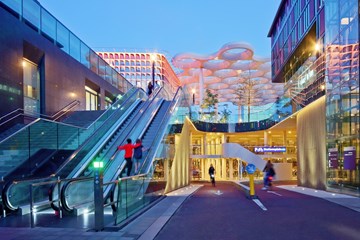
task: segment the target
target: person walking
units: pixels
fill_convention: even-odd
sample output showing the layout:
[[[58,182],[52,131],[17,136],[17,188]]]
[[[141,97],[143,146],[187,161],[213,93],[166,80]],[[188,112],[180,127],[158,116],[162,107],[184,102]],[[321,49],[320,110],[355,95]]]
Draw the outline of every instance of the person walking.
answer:
[[[275,171],[273,167],[273,165],[269,159],[266,165],[263,170],[264,174],[264,188],[263,186],[262,190],[267,190],[271,185],[271,181],[274,175],[275,175]]]
[[[132,163],[133,165],[132,159],[133,153],[133,149],[140,146],[142,144],[137,144],[133,145],[131,139],[127,139],[127,144],[126,144],[122,146],[118,146],[117,151],[125,150],[125,154],[124,159],[125,157],[126,163],[125,167],[127,170],[127,176],[131,176],[130,175],[132,168]]]
[[[147,88],[148,86],[148,91],[147,92],[149,97],[152,93],[154,88],[154,87],[151,82],[149,82]]]
[[[135,169],[135,174],[137,174],[140,169],[140,166],[143,155],[143,152],[148,150],[150,148],[145,149],[140,139],[137,139],[136,142],[136,144],[140,144],[140,145],[134,148],[134,155],[133,153]]]
[[[215,187],[215,170],[212,164],[211,164],[208,171],[210,176],[211,182],[213,187]]]

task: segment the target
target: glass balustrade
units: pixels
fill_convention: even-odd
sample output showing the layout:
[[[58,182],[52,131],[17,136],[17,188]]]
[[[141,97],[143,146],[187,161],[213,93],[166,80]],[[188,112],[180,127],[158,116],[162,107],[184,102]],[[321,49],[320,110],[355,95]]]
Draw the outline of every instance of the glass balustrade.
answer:
[[[84,207],[84,204],[91,208],[92,202],[88,200],[93,198],[94,192],[92,179],[86,179],[88,180],[73,181],[65,187],[66,194],[62,197],[64,197],[63,201],[66,206],[66,209],[70,210],[76,206],[80,206]],[[159,107],[162,100],[161,93],[157,93],[150,100],[151,103],[145,104],[139,112],[143,112],[143,115],[137,115],[136,118],[131,120],[131,121],[135,123],[127,127],[127,136],[122,136],[122,140],[116,140],[117,143],[119,141],[124,142],[128,138],[135,139],[139,138],[139,137],[146,127],[148,123],[154,116],[156,112]],[[100,159],[95,158],[92,160],[99,160],[103,162],[104,167],[103,172],[104,172],[103,179],[104,182],[109,182],[113,181],[117,179],[119,175],[119,171],[123,168],[124,164],[124,152],[122,151],[118,152],[111,160],[109,157],[116,150],[116,146],[108,148],[107,152],[101,154],[108,157]],[[91,167],[91,162],[87,164]]]
[[[76,166],[75,162],[79,159],[81,160],[84,155],[83,153],[91,150],[98,139],[105,134],[106,130],[110,128],[114,123],[127,109],[133,103],[140,97],[144,97],[147,95],[138,89],[134,88],[117,101],[94,122],[90,127],[90,128],[80,133],[79,128],[48,121],[40,120],[38,125],[34,125],[34,128],[30,127],[20,132],[23,134],[16,135],[10,139],[12,143],[19,144],[17,141],[28,138],[28,148],[25,152],[41,152],[41,149],[48,148],[59,149],[59,148],[75,150],[83,143],[82,141],[81,134],[90,136],[94,131],[98,130],[95,136],[83,147],[79,153],[74,155],[75,157],[71,158],[71,164],[66,164],[62,171],[62,172],[66,171],[66,167],[71,168],[68,172],[72,171]],[[28,193],[29,185],[37,182],[38,181],[44,181],[44,178],[38,180],[34,179],[16,182],[7,189],[8,203],[11,206],[15,206],[14,209],[18,207],[29,203]],[[46,200],[48,197],[48,187],[45,192],[43,185],[33,187],[34,197],[38,200],[43,196],[42,200]],[[34,164],[28,163],[28,169],[22,169],[22,173],[25,171],[29,173],[35,168]],[[19,160],[20,156],[17,155],[15,160]],[[21,158],[26,160],[27,154]],[[61,176],[61,172],[56,175]],[[57,191],[55,188],[55,192],[57,195]],[[28,135],[32,136],[29,139]]]

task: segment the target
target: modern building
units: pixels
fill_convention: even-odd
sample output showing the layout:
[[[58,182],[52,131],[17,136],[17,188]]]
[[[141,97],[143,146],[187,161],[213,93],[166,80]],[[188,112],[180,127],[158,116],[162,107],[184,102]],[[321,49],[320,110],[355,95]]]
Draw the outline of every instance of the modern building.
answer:
[[[172,67],[166,58],[165,54],[157,53],[151,53],[145,52],[141,53],[131,52],[96,52],[101,57],[111,66],[125,78],[135,86],[140,87],[146,90],[148,83],[153,81],[158,83],[158,84],[167,88],[170,92],[175,92],[181,84],[179,80]]]
[[[39,114],[52,115],[75,100],[81,102],[77,109],[88,110],[96,110],[105,109],[117,95],[125,93],[131,87],[130,83],[103,60],[89,47],[54,17],[36,1],[0,1],[0,26],[1,30],[0,45],[1,62],[0,73],[0,98],[2,105],[0,112],[0,117],[17,109],[21,109]]]
[[[294,105],[301,110],[297,115],[298,185],[323,189],[329,189],[359,194],[360,184],[360,160],[359,89],[359,0],[335,1],[310,0],[282,0],[268,35],[271,39],[272,59],[272,81],[285,83],[285,94],[292,97]]]

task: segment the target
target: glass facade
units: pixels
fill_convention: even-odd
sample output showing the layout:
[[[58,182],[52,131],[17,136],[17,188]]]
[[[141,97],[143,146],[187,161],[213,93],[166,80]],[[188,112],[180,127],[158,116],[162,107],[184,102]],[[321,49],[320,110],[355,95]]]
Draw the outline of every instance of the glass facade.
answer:
[[[328,156],[327,167],[327,187],[336,188],[344,191],[349,190],[352,192],[360,193],[360,173],[359,168],[360,144],[359,133],[360,129],[359,122],[359,19],[359,0],[339,0],[335,1],[325,1],[325,27],[326,35],[325,40],[326,62],[326,111],[327,145]]]
[[[317,31],[316,35],[319,36],[323,35],[324,31],[323,25],[324,25],[322,20],[324,16],[323,6],[323,0],[287,0],[282,3],[279,9],[279,13],[272,25],[269,35],[272,39],[271,47],[272,51],[272,78],[277,78],[283,69],[290,57],[298,47],[314,24],[316,21]]]

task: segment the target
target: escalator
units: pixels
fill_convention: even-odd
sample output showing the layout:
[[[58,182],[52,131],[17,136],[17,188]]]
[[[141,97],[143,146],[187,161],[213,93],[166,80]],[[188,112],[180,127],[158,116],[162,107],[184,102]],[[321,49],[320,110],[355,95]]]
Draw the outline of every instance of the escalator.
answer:
[[[143,156],[143,160],[141,163],[141,173],[148,173],[153,171],[152,164],[156,153],[163,137],[173,110],[179,97],[177,94],[172,101],[167,101],[160,97],[156,97],[143,114],[137,118],[137,122],[123,139],[122,143],[124,143],[127,138],[133,139],[142,138],[144,147],[150,147],[150,150]],[[88,179],[74,179],[62,188],[61,201],[64,211],[73,211],[80,215],[85,209],[88,211],[93,208],[94,198],[94,181],[92,177]],[[116,182],[119,177],[124,170],[125,164],[123,152],[119,152],[111,161],[104,163],[103,178],[104,183]],[[106,202],[116,202],[112,205],[115,210],[116,208],[116,203],[121,197],[121,188],[119,185],[111,184],[106,184],[103,190],[103,196]],[[133,198],[135,203],[137,199],[141,199],[145,192],[141,191],[147,188],[149,181],[142,181],[142,183],[137,183],[133,185],[134,191]],[[118,144],[114,144],[112,151],[115,151]],[[139,176],[129,177],[135,179]],[[111,155],[106,155],[111,158]]]
[[[63,132],[64,128],[73,130],[72,136],[77,135],[73,138],[64,136],[56,136],[60,141],[69,145],[74,145],[74,139],[78,147],[74,149],[63,148],[57,151],[40,164],[31,169],[32,176],[25,180],[21,179],[14,181],[9,181],[5,186],[3,193],[3,199],[7,209],[14,211],[21,206],[28,206],[29,202],[29,186],[38,182],[50,181],[65,176],[76,167],[81,164],[81,160],[95,147],[97,142],[117,123],[126,119],[128,114],[139,104],[140,99],[145,99],[146,94],[135,88],[130,90],[127,94],[117,101],[105,112],[88,128],[84,129],[63,124],[56,124],[56,132]],[[34,188],[35,200],[39,202],[48,198],[48,193],[50,186],[47,185]],[[70,155],[67,150],[71,150]],[[69,130],[65,132],[71,132]],[[45,178],[41,178],[45,175]]]
[[[72,180],[70,180],[62,187],[61,194],[63,204],[62,205],[65,211],[72,212],[77,209],[83,209],[88,208],[87,205],[93,202],[93,164],[92,166],[93,161],[102,161],[104,168],[104,181],[110,181],[119,176],[121,168],[124,162],[123,152],[119,152],[115,157],[113,152],[116,152],[117,146],[121,145],[125,142],[127,138],[134,138],[128,134],[135,129],[142,131],[151,116],[154,116],[160,106],[163,99],[159,98],[161,90],[153,94],[153,95],[147,102],[142,105],[140,109],[123,129],[118,129],[122,131],[115,131],[110,138],[102,143],[103,146],[98,148],[96,152],[90,157],[87,165],[80,168],[72,174]],[[56,195],[51,199],[57,199]],[[54,195],[58,192],[54,191]]]

